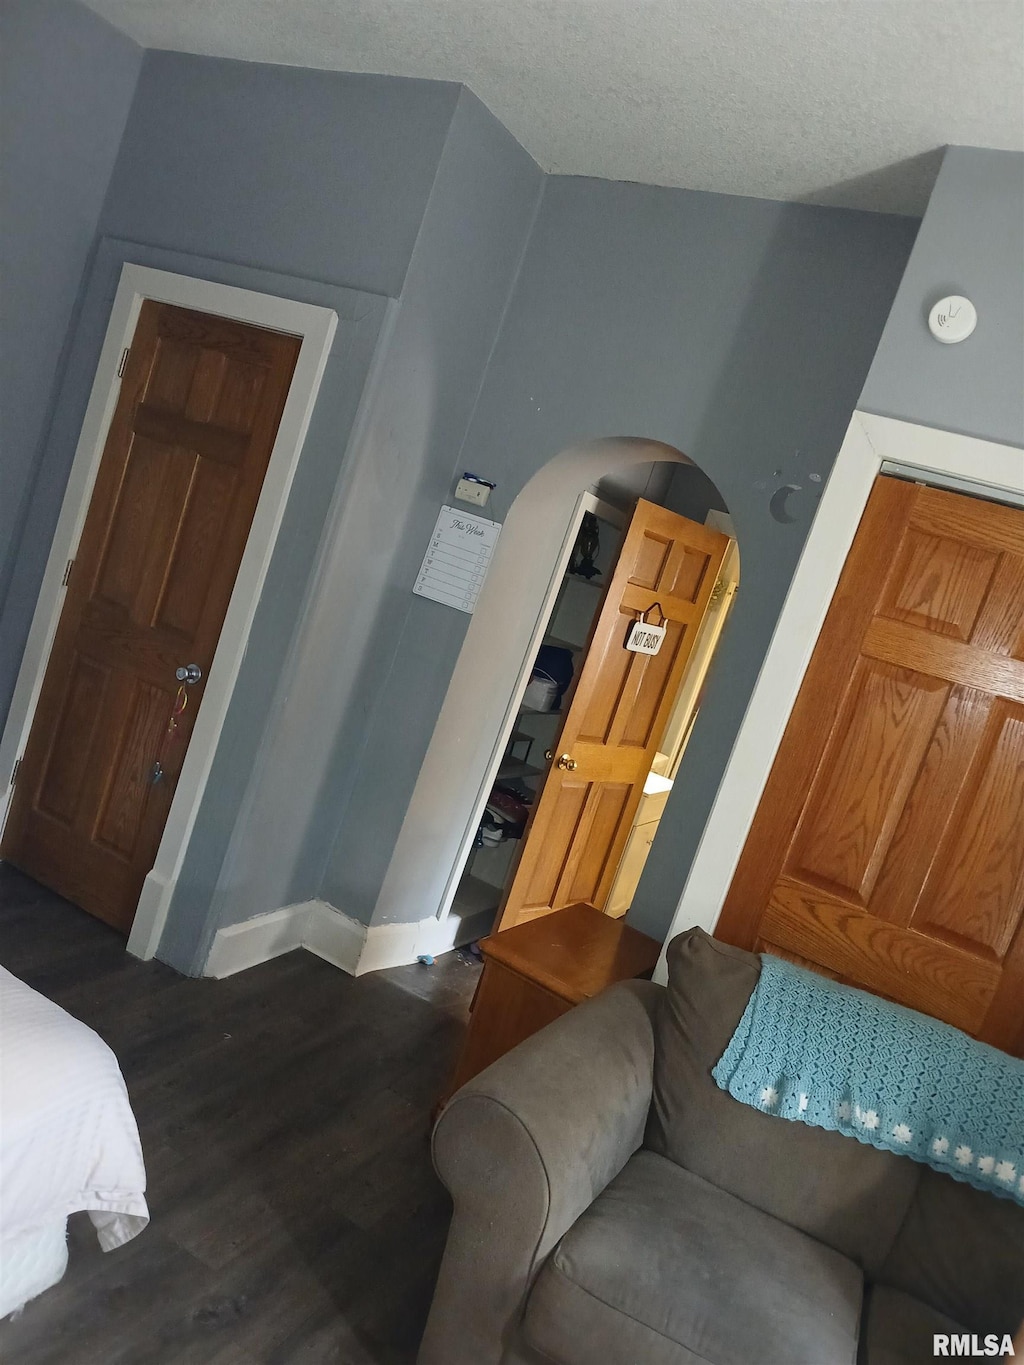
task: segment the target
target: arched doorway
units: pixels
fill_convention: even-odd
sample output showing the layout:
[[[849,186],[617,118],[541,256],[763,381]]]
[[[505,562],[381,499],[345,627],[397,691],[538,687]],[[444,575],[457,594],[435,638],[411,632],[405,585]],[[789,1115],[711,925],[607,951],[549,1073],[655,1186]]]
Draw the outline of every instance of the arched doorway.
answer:
[[[377,922],[436,914],[443,921],[456,909],[465,922],[452,930],[452,941],[464,941],[488,930],[497,904],[471,903],[456,904],[459,887],[500,769],[508,767],[509,743],[519,726],[522,698],[557,604],[582,518],[595,504],[623,530],[640,495],[702,523],[709,511],[722,520],[725,505],[713,484],[679,451],[662,443],[630,438],[596,440],[560,452],[526,484],[510,508],[399,837],[374,917]],[[616,546],[610,534],[603,554],[612,554]],[[489,877],[495,886],[500,869],[492,866]],[[620,889],[616,911],[627,909]],[[533,737],[534,745],[544,742],[539,730]],[[591,594],[595,608],[602,594]],[[686,727],[676,736],[685,743]],[[656,821],[645,833],[652,839]]]

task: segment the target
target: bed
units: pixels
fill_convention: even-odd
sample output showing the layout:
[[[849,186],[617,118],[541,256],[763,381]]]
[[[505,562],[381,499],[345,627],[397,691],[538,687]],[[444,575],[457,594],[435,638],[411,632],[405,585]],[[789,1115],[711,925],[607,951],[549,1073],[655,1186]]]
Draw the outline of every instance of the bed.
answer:
[[[141,1232],[150,1219],[145,1198],[145,1171],[138,1130],[117,1059],[96,1033],[0,967],[0,1321],[61,1279],[67,1264],[66,1223],[70,1213],[87,1209],[104,1252],[120,1246]]]

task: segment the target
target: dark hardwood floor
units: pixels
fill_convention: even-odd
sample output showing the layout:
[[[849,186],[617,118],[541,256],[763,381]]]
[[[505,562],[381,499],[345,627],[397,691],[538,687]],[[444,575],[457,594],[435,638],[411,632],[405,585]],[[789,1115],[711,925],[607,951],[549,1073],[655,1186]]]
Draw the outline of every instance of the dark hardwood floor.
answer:
[[[140,1128],[147,1167],[151,1224],[134,1242],[102,1255],[85,1214],[70,1219],[70,1264],[64,1281],[28,1305],[20,1318],[0,1324],[0,1360],[6,1365],[404,1365],[414,1359],[447,1231],[450,1204],[429,1163],[429,1112],[453,1063],[479,969],[450,953],[432,968],[408,967],[352,978],[302,950],[222,981],[186,979],[160,963],[128,958],[120,936],[7,866],[0,866],[0,964],[98,1031],[118,1055]]]

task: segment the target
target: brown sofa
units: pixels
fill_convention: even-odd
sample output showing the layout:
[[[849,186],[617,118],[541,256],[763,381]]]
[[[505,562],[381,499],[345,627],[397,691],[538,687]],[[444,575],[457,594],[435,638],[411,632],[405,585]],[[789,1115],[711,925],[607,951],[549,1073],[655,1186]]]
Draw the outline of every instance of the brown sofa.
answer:
[[[911,1160],[876,1150],[847,1137],[760,1113],[720,1092],[710,1075],[739,1019],[759,974],[758,958],[691,930],[669,947],[669,988],[639,981],[614,987],[543,1030],[458,1091],[439,1119],[434,1135],[434,1162],[454,1201],[453,1220],[418,1365],[912,1365],[933,1359],[933,1333],[1006,1334],[1024,1318],[1024,1208],[968,1187]]]

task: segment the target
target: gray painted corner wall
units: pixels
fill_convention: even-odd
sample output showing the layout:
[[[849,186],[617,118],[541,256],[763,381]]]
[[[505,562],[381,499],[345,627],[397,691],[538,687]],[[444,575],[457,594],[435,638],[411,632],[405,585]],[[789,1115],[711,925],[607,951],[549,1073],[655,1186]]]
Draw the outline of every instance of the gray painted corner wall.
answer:
[[[451,83],[321,71],[152,51],[146,54],[132,117],[127,127],[101,223],[104,234],[390,296],[399,294],[461,88]]]
[[[543,179],[534,162],[476,98],[465,90],[458,103],[385,349],[347,458],[347,475],[336,496],[311,597],[300,627],[287,695],[274,709],[266,740],[273,757],[266,770],[274,777],[252,794],[252,812],[239,825],[225,869],[225,894],[212,920],[214,927],[320,894],[355,917],[369,918],[404,808],[400,796],[418,771],[429,730],[418,716],[391,710],[397,671],[413,667],[415,688],[430,697],[435,674],[457,649],[466,623],[454,612],[430,619],[424,640],[410,586],[440,505],[450,494],[459,452],[527,238]]]
[[[315,561],[319,538],[333,492],[346,475],[346,451],[362,388],[388,311],[387,297],[401,291],[462,90],[451,84],[312,71],[147,52],[115,164],[96,192],[103,246],[89,278],[90,309],[75,328],[57,414],[42,452],[34,455],[34,492],[27,514],[31,530],[20,549],[14,586],[21,615],[3,622],[19,635],[2,655],[16,670],[64,489],[120,262],[127,259],[336,307],[351,325],[341,326],[257,616],[254,632],[214,763],[214,777],[182,872],[164,956],[185,970],[195,970],[197,949],[224,894],[224,860],[247,794]],[[54,40],[73,50],[75,29],[65,15]],[[51,338],[55,358],[64,334]],[[84,256],[73,281],[78,289]]]
[[[726,637],[713,704],[705,707],[632,916],[652,934],[666,929],[799,553],[820,487],[808,474],[827,475],[841,442],[912,244],[917,222],[900,218],[556,176],[549,181],[458,465],[497,482],[494,514],[498,519],[528,479],[559,451],[601,436],[636,436],[666,442],[693,458],[717,485],[738,525],[744,587]],[[422,511],[420,534],[410,543],[402,586],[408,618],[385,692],[365,699],[369,754],[400,726],[384,764],[368,763],[346,811],[323,894],[342,909],[365,916],[377,879],[350,871],[358,853],[382,845],[386,855],[400,825],[464,635],[460,614],[410,595],[413,572],[446,488],[438,483]],[[781,525],[769,515],[769,498],[779,482],[801,483],[794,524]]]
[[[94,241],[102,205],[132,101],[143,54],[135,44],[75,0],[5,0],[0,7],[0,369],[0,726],[5,718],[38,587],[31,574],[13,576],[62,362],[63,348]]]
[[[720,492],[710,478],[698,466],[683,464],[674,469],[663,504],[683,516],[703,524],[710,510],[728,511]]]
[[[1024,446],[1024,153],[957,146],[947,149],[918,237],[858,404],[867,411],[1006,444]],[[928,332],[927,316],[935,301],[951,293],[967,295],[979,311],[975,333],[961,344],[938,343]]]

